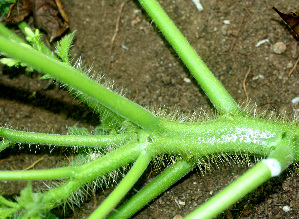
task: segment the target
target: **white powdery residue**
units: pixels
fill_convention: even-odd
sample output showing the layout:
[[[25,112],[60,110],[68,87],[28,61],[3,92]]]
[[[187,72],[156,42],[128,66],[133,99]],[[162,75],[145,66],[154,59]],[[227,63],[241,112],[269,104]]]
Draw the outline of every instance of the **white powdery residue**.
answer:
[[[266,142],[264,141],[263,140],[271,138],[275,135],[274,134],[270,132],[262,132],[258,130],[254,130],[249,128],[237,128],[236,133],[239,136],[240,142],[244,142],[249,143],[249,142],[258,143],[262,145],[265,145]]]
[[[266,144],[265,140],[274,137],[274,134],[270,132],[264,132],[259,130],[255,130],[248,128],[238,128],[234,129],[231,129],[227,134],[223,134],[220,138],[216,138],[215,136],[211,136],[210,134],[206,134],[205,137],[198,137],[197,139],[200,143],[215,144],[219,144],[232,142],[249,143],[259,144],[263,146],[267,145]]]
[[[196,6],[198,10],[198,11],[202,11],[203,10],[203,6],[201,5],[200,0],[192,0],[193,2]]]
[[[222,135],[221,137],[223,142],[236,142],[238,137],[236,133],[232,133],[234,134]]]
[[[257,47],[261,46],[261,45],[269,42],[269,40],[267,39],[265,39],[260,41],[254,46]]]

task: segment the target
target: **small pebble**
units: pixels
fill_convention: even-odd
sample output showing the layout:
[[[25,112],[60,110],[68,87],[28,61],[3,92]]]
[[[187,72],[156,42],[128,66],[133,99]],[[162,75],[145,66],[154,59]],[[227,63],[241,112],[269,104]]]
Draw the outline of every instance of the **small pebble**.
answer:
[[[229,25],[230,23],[230,21],[228,20],[223,20],[223,23]]]
[[[294,66],[292,61],[291,61],[287,64],[287,68],[290,69]]]
[[[294,98],[290,101],[294,104],[298,103],[299,101],[299,97],[296,97]]]
[[[287,206],[283,206],[283,208],[282,208],[284,212],[288,212],[292,209],[290,207],[286,205]]]
[[[254,46],[257,47],[261,46],[261,45],[269,42],[269,40],[267,39],[263,39],[265,40],[261,40]]]
[[[274,44],[273,47],[273,52],[276,54],[281,54],[285,52],[286,50],[286,45],[282,42],[278,42]]]
[[[183,78],[184,82],[189,83],[192,81],[188,78],[184,78],[184,80]]]
[[[251,79],[255,80],[260,79],[264,79],[264,76],[260,74],[255,76]]]

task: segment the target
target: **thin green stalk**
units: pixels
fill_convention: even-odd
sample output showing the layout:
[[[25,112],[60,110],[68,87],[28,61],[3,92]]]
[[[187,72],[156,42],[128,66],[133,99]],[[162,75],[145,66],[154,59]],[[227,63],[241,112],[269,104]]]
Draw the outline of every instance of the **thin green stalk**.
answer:
[[[228,186],[201,206],[186,217],[186,218],[190,219],[201,218],[213,218],[233,204],[255,189],[270,178],[277,176],[291,164],[294,160],[294,152],[289,146],[290,142],[282,140],[274,151],[270,154],[269,158],[261,161],[235,181]]]
[[[121,200],[129,191],[137,181],[143,173],[144,171],[147,167],[151,159],[150,155],[146,153],[142,153],[137,160],[134,165],[125,177],[113,191],[96,210],[89,217],[89,219],[93,219],[104,218]]]
[[[262,162],[260,162],[244,174],[237,180],[232,183],[219,193],[211,198],[209,201],[203,204],[197,209],[187,216],[186,219],[207,218],[213,218],[226,209],[231,205],[239,200],[247,194],[269,179],[271,177],[271,173],[267,165]]]
[[[4,128],[0,128],[0,136],[8,139],[10,143],[25,143],[42,144],[49,145],[72,146],[89,146],[100,147],[109,145],[114,144],[119,144],[123,143],[130,138],[129,133],[125,133],[116,135],[111,135],[99,136],[95,135],[91,136],[83,136],[67,135],[49,134],[39,133],[20,131]]]
[[[23,39],[18,36],[10,30],[4,26],[4,25],[0,23],[0,35],[1,35],[7,38],[8,39],[10,39],[20,43],[26,43]]]
[[[5,140],[7,141],[2,140],[0,143],[0,152],[5,149],[9,147],[11,145],[9,141]]]
[[[158,128],[159,124],[159,119],[151,113],[140,106],[125,98],[114,93],[114,92],[92,80],[86,75],[76,69],[38,52],[32,49],[25,47],[2,36],[0,36],[0,51],[4,52],[10,56],[32,66],[73,87],[74,87],[87,95],[95,99],[108,108],[119,115],[128,119],[134,123],[147,130],[154,130]]]
[[[124,204],[107,218],[128,218],[139,211],[141,209],[147,204],[160,194],[171,186],[184,176],[194,168],[194,162],[182,160],[177,162],[166,169],[149,184],[128,201]]]
[[[13,208],[17,208],[20,206],[16,203],[11,201],[6,200],[3,196],[0,195],[0,202],[1,204],[9,206]]]
[[[25,21],[23,21],[19,23],[18,22],[18,26],[26,37],[30,37],[29,34],[34,35],[34,33]],[[57,60],[59,60],[57,56],[55,56],[53,52],[47,47],[42,43],[43,44],[39,44],[41,52],[42,50],[43,52],[43,53]]]
[[[132,140],[124,145],[103,156],[84,164],[80,166],[73,166],[53,169],[43,170],[14,171],[0,171],[0,180],[39,180],[54,179],[71,177],[73,181],[74,180],[79,180],[82,184],[89,182],[102,175],[112,171],[120,167],[128,164],[136,160],[139,156],[141,152],[138,143],[134,143]]]
[[[76,167],[64,167],[62,168],[51,169],[35,170],[26,170],[4,171],[0,171],[0,180],[44,180],[57,179],[68,178],[73,176],[76,169]]]
[[[127,143],[127,144],[97,159],[83,165],[76,167],[76,170],[73,175],[69,180],[59,187],[52,189],[48,191],[43,194],[43,200],[47,207],[47,210],[49,210],[65,201],[77,190],[83,185],[116,169],[135,161],[139,157],[143,150],[138,143]]]
[[[175,25],[172,21],[167,15],[157,1],[153,0],[139,0],[139,1],[143,7],[151,17],[158,27],[188,68],[212,102],[216,108],[220,113],[233,113],[239,109],[236,103],[225,89],[208,68]]]

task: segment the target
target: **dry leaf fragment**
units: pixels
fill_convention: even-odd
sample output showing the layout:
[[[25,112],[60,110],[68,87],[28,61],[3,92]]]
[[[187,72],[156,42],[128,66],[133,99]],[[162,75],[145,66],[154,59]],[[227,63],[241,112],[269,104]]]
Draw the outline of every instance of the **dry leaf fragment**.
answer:
[[[294,11],[287,13],[283,13],[279,11],[279,10],[274,7],[273,8],[280,16],[289,27],[294,33],[297,39],[299,39],[299,9],[298,11]]]
[[[18,0],[17,2],[10,5],[10,9],[6,21],[12,23],[17,23],[23,21],[27,16],[33,15],[37,27],[45,31],[47,34],[51,42],[56,38],[61,36],[69,27],[69,20],[64,10],[60,0]]]
[[[69,27],[68,19],[66,15],[60,2],[59,0],[60,6],[58,7],[56,1],[52,0],[35,0],[34,16],[37,26],[47,32],[51,42],[56,38],[62,35]],[[63,11],[63,15],[62,15],[60,11]],[[64,18],[65,16],[67,19],[66,21]]]
[[[14,23],[12,24],[18,23],[22,21],[27,17],[33,12],[33,2],[30,0],[21,0],[23,1],[18,1],[15,3],[11,4],[9,8],[9,12],[6,19],[5,20],[10,23]]]

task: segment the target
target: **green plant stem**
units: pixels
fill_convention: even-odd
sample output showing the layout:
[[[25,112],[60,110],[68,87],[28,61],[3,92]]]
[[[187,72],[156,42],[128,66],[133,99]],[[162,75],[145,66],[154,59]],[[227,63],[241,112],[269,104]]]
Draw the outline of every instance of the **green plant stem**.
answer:
[[[7,38],[8,39],[13,40],[20,43],[26,43],[23,39],[18,36],[11,31],[2,24],[0,22],[0,35],[1,35]]]
[[[203,204],[197,209],[187,216],[186,219],[205,218],[213,218],[226,209],[231,205],[239,200],[247,194],[269,179],[271,175],[269,168],[262,162],[260,162],[244,174],[237,180],[232,183],[219,193],[211,198],[209,201]]]
[[[167,15],[157,1],[153,0],[139,0],[139,1],[143,7],[151,17],[163,34],[180,57],[198,82],[209,98],[216,108],[220,113],[233,113],[239,109],[237,105],[230,95],[216,78],[206,65],[197,54],[172,21]]]
[[[28,37],[29,36],[27,32],[28,31],[29,31],[33,34],[34,34],[30,27],[28,25],[25,21],[23,21],[19,23],[18,22],[18,26],[26,37]],[[52,58],[57,59],[55,60],[59,60],[57,56],[54,55],[50,49],[43,44],[39,46],[43,47],[40,49],[45,52],[44,53]],[[27,31],[24,29],[28,28],[28,30]]]
[[[166,169],[149,184],[128,201],[119,208],[107,218],[128,218],[137,212],[141,209],[148,203],[179,180],[194,168],[194,162],[182,160],[177,162]]]
[[[65,178],[79,179],[80,182],[86,183],[102,175],[112,171],[124,165],[126,165],[136,160],[141,152],[138,143],[134,143],[133,141],[129,141],[129,142],[122,146],[105,155],[87,163],[80,166],[73,166],[53,169],[43,170],[16,171],[0,171],[0,180],[43,180]]]
[[[65,178],[72,177],[76,168],[77,167],[65,167],[63,168],[50,169],[38,170],[29,170],[25,171],[21,170],[9,171],[0,171],[0,180],[41,180],[60,179]]]
[[[9,141],[5,140],[7,141],[2,140],[2,142],[0,142],[0,152],[5,149],[9,147],[11,145]]]
[[[49,134],[39,133],[20,131],[4,128],[0,128],[0,136],[9,139],[10,144],[17,143],[30,143],[39,144],[67,146],[87,146],[100,147],[107,146],[113,144],[119,144],[123,143],[130,138],[129,133],[125,133],[116,135],[95,136],[97,135],[89,136],[83,136],[67,135]]]
[[[94,180],[99,177],[104,175],[123,166],[133,162],[140,156],[144,149],[140,148],[139,143],[127,143],[126,145],[122,146],[111,152],[97,159],[83,165],[77,167],[72,176],[69,180],[59,187],[50,190],[41,195],[44,196],[43,200],[46,205],[46,209],[49,210],[65,201],[77,190],[83,185]]]
[[[0,203],[4,205],[6,205],[12,208],[16,208],[16,209],[20,206],[16,203],[11,201],[6,200],[1,194],[0,196]]]
[[[159,126],[159,119],[151,113],[140,106],[125,98],[116,94],[112,91],[101,85],[95,82],[78,70],[65,64],[29,48],[27,48],[0,35],[0,51],[4,52],[10,56],[23,62],[26,63],[39,70],[50,75],[55,78],[77,89],[98,101],[112,111],[128,119],[139,126],[147,130],[156,130]]]
[[[187,219],[204,218],[213,218],[233,204],[242,198],[250,192],[255,189],[270,178],[277,176],[291,164],[294,160],[294,152],[289,146],[290,142],[282,140],[278,145],[276,149],[270,154],[269,158],[258,163],[239,178],[224,189],[201,206],[186,217]]]
[[[143,173],[144,171],[147,167],[151,159],[151,155],[150,157],[147,153],[142,153],[137,160],[134,165],[125,177],[120,183],[113,191],[104,201],[89,217],[89,219],[93,219],[104,218],[121,200],[129,191],[137,181]]]
[[[298,138],[299,132],[297,124],[289,124],[281,122],[276,122],[269,120],[263,120],[255,117],[231,116],[221,116],[216,119],[198,123],[181,123],[173,121],[169,122],[163,122],[163,130],[166,130],[164,135],[161,134],[156,138],[151,147],[152,150],[156,150],[156,153],[178,155],[187,158],[191,156],[201,157],[207,155],[219,154],[240,153],[260,155],[264,157],[269,155],[280,143],[282,140],[282,133],[287,133],[284,137],[291,142],[290,146],[293,151],[298,151],[298,143],[296,144],[291,140]],[[299,152],[295,153],[295,160],[299,159]]]

